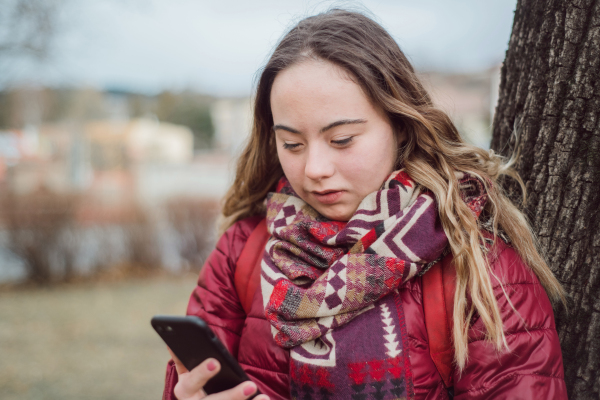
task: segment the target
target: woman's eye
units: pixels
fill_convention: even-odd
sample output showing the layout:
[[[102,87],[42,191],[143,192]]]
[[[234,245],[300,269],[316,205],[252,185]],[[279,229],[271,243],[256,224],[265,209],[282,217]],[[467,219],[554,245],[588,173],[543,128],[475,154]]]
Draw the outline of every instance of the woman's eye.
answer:
[[[335,144],[338,145],[345,145],[350,143],[353,139],[353,137],[352,136],[345,139],[339,140],[335,140],[331,142]]]
[[[301,145],[298,143],[283,143],[283,148],[286,149],[294,149]]]

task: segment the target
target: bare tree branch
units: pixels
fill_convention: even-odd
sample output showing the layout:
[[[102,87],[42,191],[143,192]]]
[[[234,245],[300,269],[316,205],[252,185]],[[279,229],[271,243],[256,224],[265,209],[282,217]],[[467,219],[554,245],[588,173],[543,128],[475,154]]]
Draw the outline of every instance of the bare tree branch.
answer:
[[[32,56],[39,59],[43,59],[49,56],[56,33],[60,8],[63,3],[63,0],[0,0],[0,59],[17,56]]]

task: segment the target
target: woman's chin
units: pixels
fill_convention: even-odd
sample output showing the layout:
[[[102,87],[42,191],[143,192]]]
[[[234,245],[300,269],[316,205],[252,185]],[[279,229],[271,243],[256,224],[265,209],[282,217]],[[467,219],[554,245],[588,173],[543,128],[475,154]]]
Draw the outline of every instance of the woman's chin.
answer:
[[[351,208],[346,205],[336,205],[332,206],[325,207],[324,206],[316,207],[315,208],[320,214],[328,219],[336,221],[348,221],[353,215],[356,210]]]

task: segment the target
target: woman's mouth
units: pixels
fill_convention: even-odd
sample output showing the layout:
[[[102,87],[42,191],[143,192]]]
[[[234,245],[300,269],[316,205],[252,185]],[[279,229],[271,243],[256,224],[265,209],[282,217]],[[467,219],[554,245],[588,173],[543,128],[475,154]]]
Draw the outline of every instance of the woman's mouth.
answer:
[[[317,192],[314,191],[310,193],[320,202],[324,204],[332,204],[336,202],[337,202],[344,192],[345,191],[337,190],[329,190],[325,191]]]

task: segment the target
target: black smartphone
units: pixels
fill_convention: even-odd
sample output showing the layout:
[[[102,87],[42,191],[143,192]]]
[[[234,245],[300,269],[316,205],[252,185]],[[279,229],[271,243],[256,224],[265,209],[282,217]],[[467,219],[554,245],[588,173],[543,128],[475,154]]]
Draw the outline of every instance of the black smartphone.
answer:
[[[217,337],[204,320],[195,316],[175,316],[157,315],[152,318],[151,325],[168,346],[184,365],[190,371],[208,358],[216,358],[222,366],[219,373],[209,380],[203,388],[208,395],[230,389],[245,381],[250,380],[236,360]],[[258,391],[252,398],[259,394]]]

